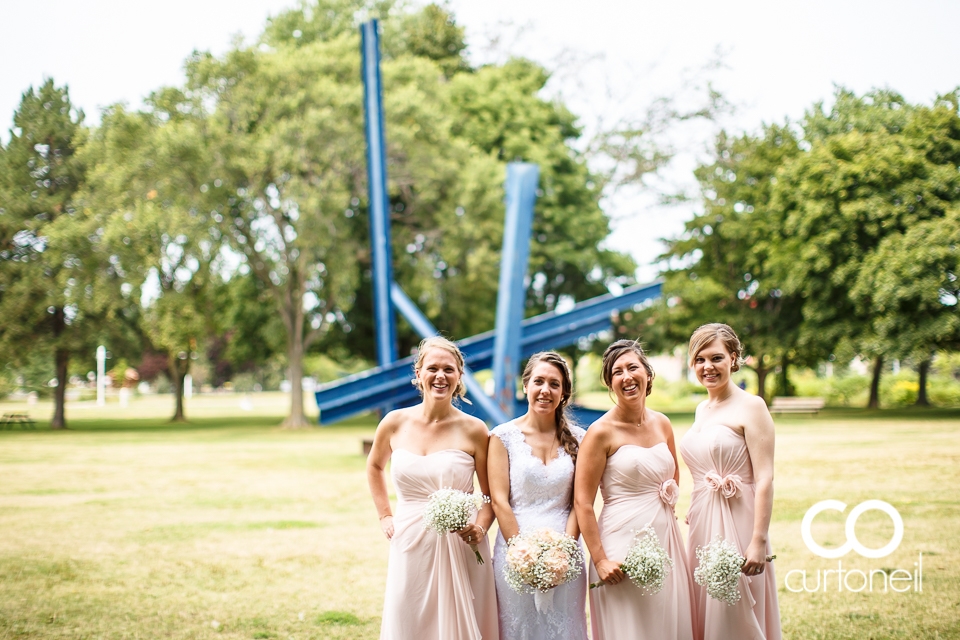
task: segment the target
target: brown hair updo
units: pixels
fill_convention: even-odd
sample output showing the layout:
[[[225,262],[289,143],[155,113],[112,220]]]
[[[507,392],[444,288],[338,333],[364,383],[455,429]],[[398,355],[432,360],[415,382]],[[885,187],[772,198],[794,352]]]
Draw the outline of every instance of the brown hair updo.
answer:
[[[414,368],[417,373],[421,370],[427,351],[434,348],[443,350],[453,355],[457,363],[458,370],[460,375],[457,388],[454,393],[455,398],[464,398],[467,392],[466,386],[464,380],[464,374],[465,362],[463,354],[455,343],[441,336],[434,336],[422,340],[418,347],[417,358],[415,362]],[[423,390],[419,378],[417,376],[411,381],[422,394]]]
[[[567,414],[566,408],[572,395],[572,376],[566,360],[558,353],[551,351],[537,353],[530,357],[523,371],[521,379],[523,387],[526,388],[532,376],[533,371],[537,364],[544,362],[552,365],[560,371],[562,383],[561,388],[561,400],[555,412],[556,434],[561,445],[575,464],[578,450],[578,442],[570,430],[570,425],[574,423]]]
[[[649,396],[652,391],[655,372],[640,344],[636,340],[622,339],[610,344],[603,354],[601,374],[603,383],[609,390],[611,387],[614,365],[619,358],[628,353],[636,354],[647,373],[648,378],[645,395]]]
[[[732,372],[739,371],[743,362],[743,347],[737,335],[731,327],[722,323],[709,323],[701,326],[693,333],[690,339],[688,349],[688,365],[693,366],[696,356],[705,348],[715,340],[719,339],[729,353],[733,354]]]

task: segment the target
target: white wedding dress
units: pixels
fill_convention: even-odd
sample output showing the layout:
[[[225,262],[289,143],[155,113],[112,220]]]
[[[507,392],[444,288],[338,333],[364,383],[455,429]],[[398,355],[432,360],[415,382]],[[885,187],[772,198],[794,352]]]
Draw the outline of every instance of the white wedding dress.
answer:
[[[492,434],[500,439],[508,453],[510,472],[510,504],[522,533],[546,527],[563,532],[572,508],[574,466],[572,458],[560,446],[558,456],[547,465],[533,455],[520,430],[513,421],[494,428]],[[504,575],[507,547],[502,535],[498,533],[495,545],[493,563],[496,585],[501,640],[587,640],[587,631],[585,618],[586,572],[581,566],[581,575],[573,581],[552,589],[545,599],[542,595],[539,611],[533,594],[518,594],[507,583]],[[570,427],[574,435],[580,442],[586,431],[577,427]]]

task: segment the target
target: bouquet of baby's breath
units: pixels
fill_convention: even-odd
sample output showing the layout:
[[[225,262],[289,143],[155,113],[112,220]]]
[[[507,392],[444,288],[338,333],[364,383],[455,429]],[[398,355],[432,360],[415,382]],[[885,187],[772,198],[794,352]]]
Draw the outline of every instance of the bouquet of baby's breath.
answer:
[[[441,535],[462,529],[469,523],[472,516],[486,503],[490,503],[490,498],[481,494],[477,495],[447,487],[437,490],[430,495],[423,513],[424,529],[432,530]],[[475,554],[478,564],[484,564],[477,544],[470,544]]]
[[[713,541],[704,547],[697,547],[696,554],[699,564],[694,573],[694,578],[697,584],[705,587],[709,596],[730,605],[736,604],[741,598],[738,583],[745,559],[731,542],[723,539],[721,535],[717,534]],[[777,556],[771,555],[764,558],[768,562],[774,560]]]
[[[653,529],[649,524],[634,535],[634,539],[620,568],[641,591],[645,595],[655,594],[663,589],[665,579],[674,565],[673,561],[667,554]],[[604,586],[603,582],[591,583],[590,588]]]
[[[550,589],[573,580],[580,575],[583,558],[581,548],[573,538],[563,533],[547,528],[543,528],[512,537],[507,550],[504,574],[507,584],[518,593],[546,592]]]

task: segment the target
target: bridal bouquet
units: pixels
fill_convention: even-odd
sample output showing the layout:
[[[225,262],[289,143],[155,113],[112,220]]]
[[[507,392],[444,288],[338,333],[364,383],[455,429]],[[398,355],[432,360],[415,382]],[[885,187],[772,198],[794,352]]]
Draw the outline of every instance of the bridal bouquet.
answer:
[[[547,528],[543,528],[515,536],[510,540],[506,556],[506,564],[504,575],[508,585],[518,593],[545,593],[552,588],[573,580],[580,575],[583,558],[581,548],[573,538],[563,533]]]
[[[656,594],[663,589],[665,579],[674,565],[673,561],[667,554],[650,524],[634,534],[633,542],[625,558],[620,567],[631,581],[646,595]],[[590,588],[604,586],[603,582],[591,583]]]
[[[694,572],[694,578],[697,584],[705,587],[709,596],[730,605],[736,604],[741,598],[738,582],[745,560],[734,545],[717,534],[714,540],[705,547],[698,547],[696,553],[699,565]],[[770,555],[765,559],[768,563],[775,559],[776,555]]]
[[[448,487],[437,490],[430,495],[423,513],[424,529],[432,530],[441,535],[462,529],[469,523],[472,516],[486,503],[490,503],[490,498],[482,494],[477,495],[454,489]],[[477,544],[471,544],[478,564],[484,564]]]

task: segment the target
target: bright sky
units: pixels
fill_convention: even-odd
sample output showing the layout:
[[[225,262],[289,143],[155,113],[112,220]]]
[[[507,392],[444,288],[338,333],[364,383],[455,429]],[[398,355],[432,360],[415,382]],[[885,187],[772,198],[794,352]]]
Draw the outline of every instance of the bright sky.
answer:
[[[685,2],[602,0],[450,0],[449,5],[466,28],[475,61],[498,60],[505,51],[526,55],[557,71],[547,92],[562,96],[589,128],[600,118],[608,122],[642,111],[655,96],[678,92],[685,70],[696,70],[722,52],[725,67],[710,75],[715,84],[739,110],[722,124],[733,130],[755,130],[760,123],[800,117],[815,101],[830,99],[835,83],[862,92],[874,87],[894,88],[911,101],[925,102],[960,85],[960,52],[955,30],[960,21],[960,3],[953,0],[844,0]],[[252,40],[260,31],[267,16],[293,4],[294,0],[167,0],[163,3],[140,0],[3,0],[0,4],[0,61],[0,128],[4,141],[22,91],[48,76],[69,85],[73,102],[86,110],[88,122],[97,122],[100,108],[121,101],[135,107],[153,89],[182,81],[182,62],[194,48],[222,54],[238,33]],[[649,197],[627,192],[605,203],[617,227],[608,244],[630,252],[645,265],[661,250],[657,238],[678,234],[691,209],[657,207]],[[711,131],[695,129],[678,135],[674,141],[683,153],[669,175],[673,183],[690,184],[689,170],[708,145]],[[490,37],[500,35],[500,49],[489,48]],[[652,267],[643,267],[641,277],[653,275]]]

